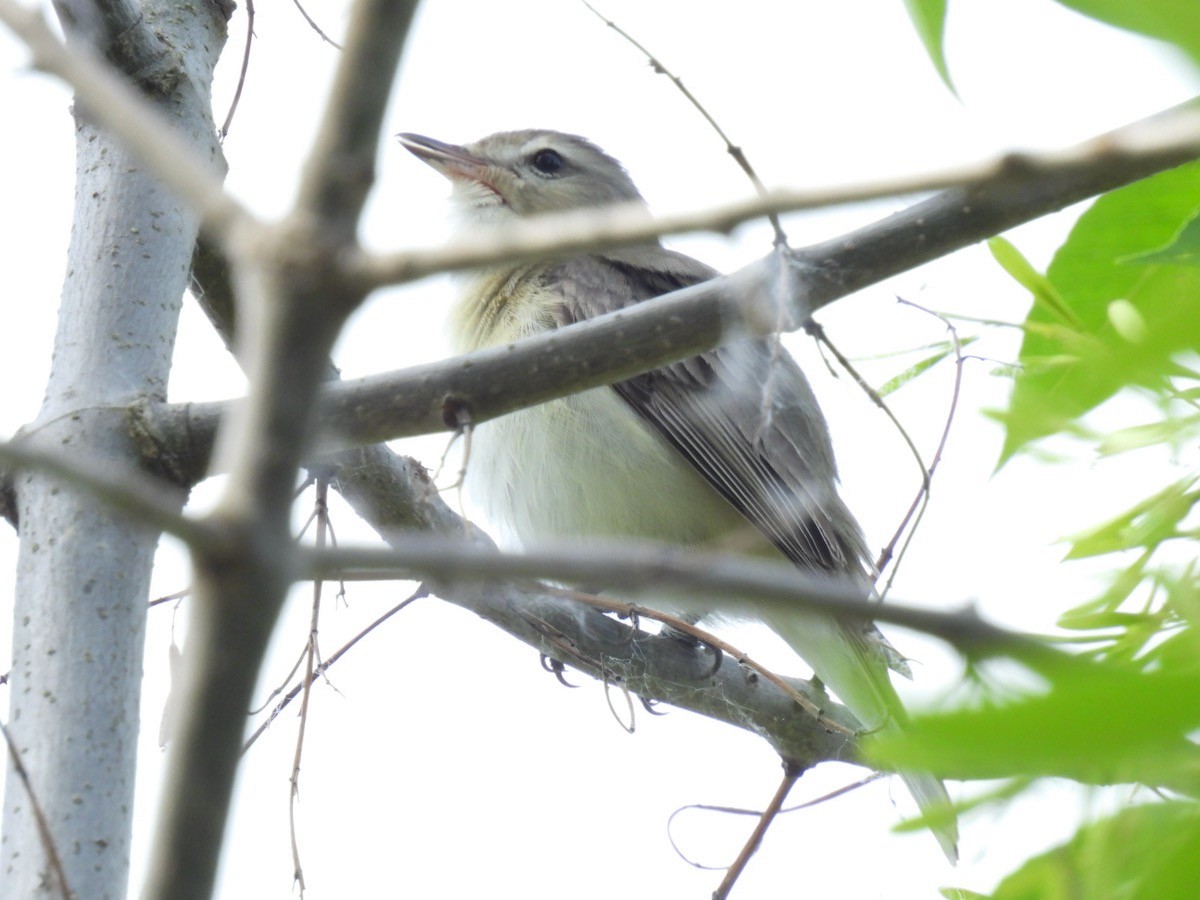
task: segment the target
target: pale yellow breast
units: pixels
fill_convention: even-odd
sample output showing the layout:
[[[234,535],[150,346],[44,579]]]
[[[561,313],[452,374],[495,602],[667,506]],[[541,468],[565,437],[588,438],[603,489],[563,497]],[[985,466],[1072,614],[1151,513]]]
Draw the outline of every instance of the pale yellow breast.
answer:
[[[736,531],[754,530],[667,442],[641,420],[612,389],[604,387],[514,413],[479,426],[474,433],[467,473],[467,491],[495,524],[507,529],[524,544],[592,536],[645,538],[691,544],[721,540]],[[461,351],[505,343],[550,329],[549,311],[557,300],[539,288],[536,265],[473,277],[451,320]]]

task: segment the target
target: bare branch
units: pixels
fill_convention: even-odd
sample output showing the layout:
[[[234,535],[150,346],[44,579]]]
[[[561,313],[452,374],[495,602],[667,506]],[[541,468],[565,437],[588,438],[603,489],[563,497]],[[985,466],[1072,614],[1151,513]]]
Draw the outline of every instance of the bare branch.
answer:
[[[856,735],[862,727],[852,715],[812,682],[791,678],[764,679],[735,655],[723,654],[715,667],[712,652],[689,646],[675,638],[649,634],[601,614],[592,605],[553,589],[508,581],[468,582],[431,580],[431,586],[441,598],[470,610],[542,653],[606,683],[618,683],[643,699],[664,702],[745,729],[764,738],[782,756],[796,761],[806,768],[825,760],[858,761]]]
[[[847,711],[804,680],[786,679],[787,689],[744,669],[733,654],[725,654],[714,673],[712,653],[672,638],[648,635],[598,612],[595,607],[563,592],[528,582],[445,580],[429,582],[429,587],[444,599],[471,611],[544,654],[559,659],[596,678],[618,678],[639,697],[661,700],[748,730],[765,738],[784,757],[810,764],[827,759],[854,760],[855,749],[847,736],[861,726]],[[378,445],[340,454],[336,486],[349,504],[393,546],[409,546],[415,532],[426,532],[458,542],[469,538],[486,551],[493,546],[482,532],[460,519],[445,503],[421,466]],[[797,691],[822,710],[820,718],[805,714],[794,696]],[[838,722],[836,729],[821,723]]]
[[[973,188],[952,188],[883,220],[821,244],[797,250],[776,251],[736,273],[558,331],[446,361],[363,378],[328,388],[320,416],[328,447],[353,445],[445,430],[457,410],[466,408],[477,423],[538,403],[626,378],[709,349],[742,334],[768,334],[778,325],[776,283],[789,280],[797,307],[790,319],[799,328],[819,307],[905,270],[1097,193],[1115,188],[1178,163],[1197,150],[1197,135],[1158,145],[1147,155],[1106,154],[1107,146],[1136,148],[1142,130],[1175,135],[1176,127],[1194,129],[1199,113],[1171,111],[1057,154],[1063,160],[1089,159],[1060,169],[1036,168],[1017,178],[1013,175]],[[223,408],[218,404],[198,404],[185,407],[145,409],[145,427],[167,445],[169,435],[186,435],[202,450]],[[219,270],[206,253],[205,272],[217,305],[209,311],[228,330],[227,304],[220,303]],[[176,444],[173,454],[198,460],[206,458]],[[523,223],[512,234],[529,234]]]
[[[790,791],[802,773],[797,767],[785,760],[783,777],[772,799],[760,817],[755,828],[735,860],[728,869],[724,878],[712,896],[714,900],[725,900],[756,850],[767,830],[778,815]]]
[[[309,439],[324,363],[342,322],[365,294],[341,276],[337,261],[355,239],[356,221],[371,178],[379,123],[410,19],[412,3],[357,0],[333,94],[301,186],[298,207],[277,228],[259,229],[254,242],[224,241],[234,258],[233,276],[238,302],[238,339],[251,390],[223,427],[216,459],[229,461],[230,477],[209,522],[229,538],[228,547],[194,553],[196,580],[182,691],[186,706],[176,734],[164,792],[166,797],[145,892],[149,898],[197,900],[210,894],[254,683],[290,579],[293,549],[288,527],[293,481]]]
[[[302,178],[297,206],[302,215],[317,215],[324,226],[334,228],[333,241],[351,240],[366,196],[374,180],[375,155],[384,112],[402,47],[416,6],[416,0],[361,0],[355,6],[332,89],[328,111],[323,118]]]
[[[551,258],[601,250],[669,235],[702,231],[727,233],[740,224],[773,213],[783,213],[949,189],[949,195],[916,206],[888,221],[894,230],[902,221],[906,248],[898,241],[877,257],[882,268],[871,279],[840,290],[837,296],[993,235],[1022,222],[1200,156],[1200,113],[1189,103],[1074,146],[1056,151],[1005,154],[997,158],[905,177],[808,190],[773,190],[764,196],[708,209],[653,218],[640,207],[616,206],[603,210],[526,219],[502,229],[481,230],[438,247],[377,256],[365,252],[345,260],[347,274],[369,287],[405,283],[439,272],[466,270],[499,263]],[[962,234],[944,233],[934,223],[923,227],[925,212],[947,213],[944,201],[952,197],[957,201],[955,218]],[[815,257],[810,263],[818,269],[823,258]],[[931,251],[925,244],[931,240],[937,249]],[[824,244],[812,251],[834,249]]]
[[[22,38],[33,53],[36,67],[60,77],[71,86],[92,115],[128,143],[154,171],[155,175],[185,200],[200,217],[205,226],[223,234],[255,224],[252,215],[224,190],[221,171],[197,154],[195,146],[176,132],[160,113],[147,104],[120,74],[97,58],[89,47],[81,44],[66,47],[37,11],[28,10],[12,0],[0,0],[0,19]]]
[[[613,593],[668,584],[696,596],[720,598],[723,612],[752,616],[768,604],[851,618],[889,622],[940,637],[968,655],[1005,655],[1029,659],[1043,659],[1060,655],[1040,639],[990,625],[971,606],[950,613],[890,602],[885,604],[870,600],[844,581],[798,570],[794,566],[731,554],[703,553],[669,545],[640,542],[590,540],[586,547],[568,543],[543,545],[528,554],[505,553],[477,543],[454,542],[435,535],[409,535],[393,541],[390,549],[363,548],[301,551],[301,570],[307,578],[338,577],[348,581],[429,578],[451,583],[478,578],[519,579],[539,576],[569,583],[600,584]],[[617,604],[617,608],[640,614],[637,605]]]
[[[300,855],[299,842],[296,826],[296,804],[299,797],[299,783],[305,736],[307,729],[313,683],[319,668],[324,669],[324,665],[319,665],[319,631],[321,602],[325,581],[316,580],[312,583],[313,597],[310,618],[310,627],[304,655],[304,672],[301,683],[302,694],[292,771],[289,780],[289,797],[288,812],[290,841],[294,871],[294,882],[302,898],[306,887]],[[316,494],[313,514],[316,524],[316,546],[323,549],[329,540],[333,541],[328,506],[328,477],[316,478]]]
[[[26,444],[0,442],[0,460],[11,476],[12,470],[34,470],[55,476],[59,481],[78,487],[114,509],[122,511],[159,531],[167,532],[192,546],[202,546],[213,543],[217,536],[203,524],[180,513],[183,496],[170,497],[164,489],[163,483],[135,470],[120,471],[111,465],[104,465],[93,460],[56,453]]]
[[[74,86],[76,170],[74,220],[50,370],[38,418],[23,429],[22,450],[69,449],[73,460],[56,472],[31,471],[18,478],[21,544],[15,596],[12,726],[47,818],[62,847],[95,847],[97,854],[64,853],[62,862],[73,885],[89,897],[127,894],[147,596],[158,526],[185,535],[197,545],[220,543],[217,531],[208,533],[177,515],[184,496],[170,484],[147,492],[135,474],[142,450],[129,435],[124,408],[139,398],[165,395],[186,272],[200,222],[184,200],[202,200],[209,214],[236,219],[241,213],[221,196],[220,159],[206,90],[224,39],[227,3],[204,1],[186,9],[164,0],[62,0],[56,3],[70,46],[66,48],[39,15],[5,0],[0,13],[30,44],[37,65],[68,77]],[[31,897],[45,888],[45,871],[30,809],[14,789],[4,811],[4,894]],[[106,490],[106,500],[134,515],[115,514],[95,497]],[[156,156],[152,167],[135,156],[138,148]],[[104,773],[102,791],[92,791],[98,770]]]
[[[681,849],[671,832],[671,827],[675,819],[683,813],[691,811],[709,812],[730,815],[762,817],[762,811],[752,809],[696,803],[683,806],[673,811],[668,821],[668,837],[675,852],[684,862],[695,868],[705,870],[721,870],[727,867],[701,863],[690,859]],[[779,810],[779,815],[785,815],[823,804],[867,785],[883,777],[885,773],[874,772],[856,781],[812,799]]]

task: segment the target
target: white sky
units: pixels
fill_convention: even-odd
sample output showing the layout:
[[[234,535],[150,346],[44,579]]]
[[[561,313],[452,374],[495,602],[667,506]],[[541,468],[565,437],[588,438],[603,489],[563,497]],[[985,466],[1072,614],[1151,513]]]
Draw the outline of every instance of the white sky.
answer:
[[[677,710],[663,719],[639,715],[633,737],[613,722],[600,686],[576,675],[580,690],[567,691],[541,671],[534,652],[438,600],[422,600],[362,644],[315,694],[305,751],[298,827],[310,898],[503,895],[597,897],[707,896],[720,878],[681,863],[666,841],[666,817],[688,802],[760,807],[774,790],[779,766],[763,741]],[[608,0],[601,7],[682,76],[773,185],[821,185],[919,170],[1015,148],[1058,146],[1155,112],[1195,94],[1197,78],[1168,50],[1082,19],[1046,0],[953,5],[948,54],[962,102],[940,86],[897,0],[828,4],[748,0],[732,5]],[[411,130],[458,143],[509,128],[546,127],[585,134],[621,159],[658,212],[688,209],[747,195],[748,186],[710,131],[667,82],[580,5],[549,0],[449,0],[422,6],[387,122],[388,133]],[[1042,629],[1095,584],[1083,568],[1058,566],[1057,540],[1174,477],[1165,461],[1129,460],[1044,467],[1020,459],[992,478],[1000,434],[979,412],[1002,403],[1006,385],[980,363],[969,366],[961,410],[928,514],[894,596],[944,608],[975,599],[996,621]],[[890,780],[776,823],[735,897],[929,897],[940,884],[986,890],[1023,858],[1069,835],[1076,820],[1108,802],[1053,784],[1009,808],[964,819],[961,867],[950,870],[928,835],[894,836],[888,828],[912,807],[901,785]],[[0,437],[35,418],[48,366],[69,229],[73,164],[69,93],[50,79],[24,72],[25,54],[6,33],[0,35],[0,169],[7,215],[0,217],[0,244],[12,330],[0,360]],[[290,4],[259,4],[256,43],[244,98],[227,144],[230,190],[265,216],[286,210],[337,54],[311,34]],[[1020,320],[1028,302],[978,247],[837,303],[819,317],[844,352],[858,358],[942,338],[939,323],[895,304],[896,295],[942,310]],[[246,760],[221,880],[221,898],[292,897],[286,793],[297,720],[284,715]],[[828,378],[802,338],[793,340],[831,419],[847,498],[876,546],[885,542],[919,481],[898,440],[854,388]],[[373,296],[340,341],[336,359],[349,377],[444,356],[439,321],[452,289],[444,278]],[[388,139],[364,235],[378,249],[435,242],[445,235],[444,182]],[[162,758],[155,745],[172,615],[161,608],[150,615],[135,883],[140,880]],[[186,306],[171,389],[175,400],[236,396],[240,378],[190,300]],[[926,452],[936,443],[949,391],[949,369],[922,378],[892,402]],[[675,838],[692,858],[711,864],[731,860],[751,823],[708,815],[677,820]],[[961,672],[953,655],[931,641],[900,631],[894,641],[920,663],[906,697],[934,703],[953,690]],[[321,639],[326,655],[408,590],[353,586],[345,606],[328,603]],[[770,248],[766,229],[753,225],[725,238],[692,238],[672,244],[725,270],[745,264]],[[899,207],[899,202],[790,218],[793,244],[822,240]],[[264,678],[263,696],[289,670],[307,631],[306,591],[296,592]],[[1011,238],[1041,266],[1070,223],[1062,215],[1017,230]],[[239,11],[215,92],[218,122],[231,99],[245,22]],[[792,799],[813,798],[864,773],[826,764],[803,778]],[[178,547],[163,547],[154,593],[179,591],[189,579]],[[799,670],[768,634],[746,627],[732,636],[754,655]],[[0,578],[0,671],[9,668],[11,577]],[[313,3],[308,10],[335,37],[343,27],[345,3]],[[1015,335],[991,334],[974,348],[982,355],[1012,358]],[[446,441],[437,436],[399,447],[434,467]],[[372,536],[340,508],[336,524],[343,544]],[[869,379],[880,384],[903,366],[886,360],[862,365]],[[15,537],[0,532],[0,571],[15,566]],[[198,507],[215,495],[208,484],[195,493]]]

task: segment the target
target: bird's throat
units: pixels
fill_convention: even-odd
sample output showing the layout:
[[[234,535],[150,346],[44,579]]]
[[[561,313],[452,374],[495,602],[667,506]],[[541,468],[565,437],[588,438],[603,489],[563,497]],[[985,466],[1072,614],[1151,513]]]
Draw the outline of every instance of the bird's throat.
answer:
[[[486,270],[471,274],[464,283],[462,293],[451,314],[450,323],[451,336],[458,352],[469,352],[491,346],[505,344],[555,328],[553,312],[554,301],[544,290],[542,276],[546,265],[537,263]]]

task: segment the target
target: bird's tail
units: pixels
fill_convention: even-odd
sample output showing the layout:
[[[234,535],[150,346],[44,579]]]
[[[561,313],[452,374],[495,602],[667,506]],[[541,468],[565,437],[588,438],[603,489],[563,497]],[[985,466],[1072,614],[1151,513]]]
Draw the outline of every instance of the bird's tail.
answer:
[[[937,819],[930,822],[930,828],[947,858],[953,865],[958,862],[958,830],[949,795],[942,781],[934,776],[926,773],[900,772],[900,776],[923,813]]]
[[[890,680],[886,658],[877,642],[868,638],[857,625],[844,624],[829,616],[795,613],[770,617],[767,622],[813,669],[818,678],[831,689],[869,731],[900,730],[906,718],[901,702]],[[931,817],[930,827],[950,862],[957,863],[958,824],[951,811],[950,798],[942,782],[931,774],[916,772],[901,772],[901,777],[923,813]]]

